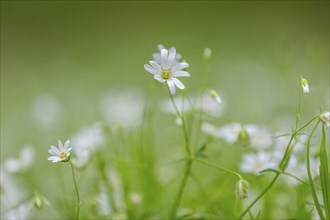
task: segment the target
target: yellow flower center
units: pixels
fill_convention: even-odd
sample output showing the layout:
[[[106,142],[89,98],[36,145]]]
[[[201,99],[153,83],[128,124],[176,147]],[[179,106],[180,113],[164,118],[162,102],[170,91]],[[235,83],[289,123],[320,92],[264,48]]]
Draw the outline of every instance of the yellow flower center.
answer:
[[[171,68],[162,68],[162,78],[166,80],[170,78],[171,78],[172,74]]]
[[[67,153],[65,151],[61,151],[63,152],[60,152],[59,157],[62,159],[67,157]]]

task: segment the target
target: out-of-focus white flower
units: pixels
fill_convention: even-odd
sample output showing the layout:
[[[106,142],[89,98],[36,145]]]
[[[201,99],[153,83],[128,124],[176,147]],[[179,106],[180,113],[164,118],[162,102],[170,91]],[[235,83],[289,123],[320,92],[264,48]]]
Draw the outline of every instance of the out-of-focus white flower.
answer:
[[[278,159],[282,159],[284,153],[286,149],[291,137],[289,136],[279,136],[274,139],[275,146],[274,150],[274,154],[277,155],[278,155]],[[294,154],[298,154],[304,150],[305,149],[305,145],[307,140],[307,136],[298,136],[291,142],[291,146],[294,146],[293,150]]]
[[[97,206],[98,209],[97,210],[99,216],[101,216],[106,217],[111,215],[112,213],[112,208],[109,199],[105,184],[104,186],[101,182],[100,187],[100,191],[96,198]]]
[[[181,126],[183,122],[181,118],[180,117],[176,117],[176,120],[175,121],[176,125]]]
[[[34,101],[32,105],[32,116],[36,122],[41,128],[42,129],[49,129],[53,127],[57,124],[60,119],[62,108],[60,103],[56,97],[50,94],[45,93],[38,96]]]
[[[213,137],[217,136],[216,135],[217,127],[216,127],[213,125],[209,123],[204,122],[201,127],[202,132],[203,132]]]
[[[268,168],[276,168],[277,164],[277,162],[273,157],[272,153],[270,152],[258,151],[255,155],[255,153],[244,154],[243,159],[240,165],[240,169],[244,172],[257,174],[261,171]]]
[[[242,179],[240,179],[236,184],[235,191],[235,195],[236,193],[237,198],[241,199],[245,199],[248,198],[248,191],[249,185],[247,181]]]
[[[113,132],[117,133],[126,132],[139,127],[142,121],[143,115],[144,102],[142,96],[139,91],[128,90],[126,91],[110,91],[101,102],[101,110],[106,121],[112,128]]]
[[[160,43],[157,47],[159,52],[158,53],[154,53],[152,56],[155,62],[156,61],[160,66],[161,62],[161,52],[163,49],[167,49],[161,44]],[[173,62],[178,62],[178,64],[181,58],[182,58],[181,54],[177,53],[176,52],[175,59],[174,58]]]
[[[258,149],[262,148],[266,148],[272,145],[272,138],[270,133],[266,128],[251,124],[247,124],[249,125],[244,126],[250,138],[250,146]]]
[[[104,146],[105,140],[104,134],[101,126],[98,122],[88,127],[82,128],[76,133],[72,139],[72,144],[74,147],[73,152],[74,150],[75,156],[72,160],[73,164],[78,167],[80,167],[84,166],[88,162],[91,155],[94,152],[99,148]]]
[[[130,194],[130,199],[133,204],[137,205],[141,203],[142,199],[142,197],[140,193],[134,192]]]
[[[194,103],[194,108],[199,111],[202,111],[203,113],[212,117],[217,117],[221,116],[224,112],[224,106],[221,99],[220,100],[221,104],[219,104],[219,103],[215,97],[212,97],[212,93],[210,96],[210,93],[204,93],[203,95],[198,97],[192,98],[192,102]]]
[[[29,219],[30,215],[29,217],[32,207],[31,203],[27,203],[27,202],[22,203],[22,201],[26,196],[26,194],[22,188],[18,187],[14,180],[13,181],[12,176],[7,173],[1,166],[0,169],[0,174],[1,204],[1,211],[0,213],[1,219]]]
[[[118,173],[115,169],[110,169],[109,173],[108,174],[108,178],[113,190],[113,191],[112,195],[115,208],[119,211],[123,211],[125,208],[124,195],[122,187],[122,185],[120,177]]]
[[[308,84],[308,82],[305,78],[301,78],[300,82],[302,87],[303,91],[304,94],[308,94],[310,92]]]
[[[63,145],[60,139],[58,142],[58,148],[57,148],[53,145],[51,145],[51,149],[47,152],[55,156],[51,156],[47,159],[50,160],[54,163],[62,161],[63,162],[65,162],[69,160],[70,158],[70,152],[72,148],[70,146],[69,148],[70,142],[68,139],[65,143],[63,147]]]
[[[312,178],[315,178],[319,176],[320,174],[319,175],[320,160],[316,158],[312,158],[311,160],[310,158],[310,167]]]
[[[144,67],[146,71],[152,74],[153,74],[155,80],[160,81],[158,82],[164,83],[166,82],[169,88],[172,95],[176,94],[176,86],[180,89],[184,89],[185,88],[184,84],[176,77],[189,77],[190,75],[189,73],[183,70],[184,69],[190,66],[189,65],[189,64],[185,62],[180,62],[179,64],[176,58],[176,49],[172,47],[168,50],[166,49],[162,49],[161,51],[160,64],[156,61],[149,61],[150,65],[145,63]]]
[[[224,139],[227,143],[231,144],[235,143],[238,139],[238,135],[242,128],[242,126],[238,123],[232,123],[223,126],[219,128],[215,134],[216,139],[217,138],[221,138]]]
[[[290,174],[300,179],[305,179],[307,176],[306,169],[306,165],[304,164],[299,163],[296,156],[293,154],[292,154],[289,160],[289,161],[288,165],[286,169],[286,173]],[[288,184],[292,186],[299,184],[299,181],[298,181],[292,177],[285,176],[285,179]],[[283,152],[282,155],[283,157]]]
[[[10,173],[14,173],[28,170],[33,164],[34,159],[35,155],[35,151],[33,147],[29,145],[27,145],[20,151],[19,156],[18,158],[10,158],[5,161],[5,165],[6,171]]]
[[[320,118],[324,123],[327,127],[330,127],[330,112],[325,112],[321,114],[320,117]]]

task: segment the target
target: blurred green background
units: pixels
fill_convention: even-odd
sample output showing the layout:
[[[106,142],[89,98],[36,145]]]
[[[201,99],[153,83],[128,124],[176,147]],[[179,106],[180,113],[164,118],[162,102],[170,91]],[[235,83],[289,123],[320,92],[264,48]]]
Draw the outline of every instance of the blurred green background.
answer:
[[[52,166],[47,160],[49,146],[56,143],[57,139],[67,139],[81,127],[103,119],[99,109],[101,99],[107,90],[137,88],[144,92],[155,80],[144,70],[143,65],[152,59],[151,54],[157,51],[157,44],[162,43],[166,47],[175,46],[178,51],[190,65],[188,70],[191,75],[185,82],[188,94],[197,94],[204,72],[203,51],[205,47],[211,48],[213,53],[208,82],[208,87],[220,91],[226,103],[225,120],[247,123],[257,123],[271,126],[283,119],[294,120],[300,76],[309,80],[311,93],[304,98],[303,112],[308,118],[318,113],[320,107],[325,110],[329,109],[329,1],[25,1],[1,1],[1,161],[10,156],[16,156],[23,145],[32,143],[37,149],[38,165]],[[37,96],[46,92],[57,97],[63,106],[62,125],[46,135],[38,129],[31,115],[31,106]],[[154,102],[169,97],[165,88],[158,88],[156,94],[152,94]],[[174,132],[170,129],[165,129],[174,121],[167,121],[160,127],[164,127],[163,139]],[[166,150],[167,142],[157,142],[160,154]],[[156,103],[154,111],[158,111]]]

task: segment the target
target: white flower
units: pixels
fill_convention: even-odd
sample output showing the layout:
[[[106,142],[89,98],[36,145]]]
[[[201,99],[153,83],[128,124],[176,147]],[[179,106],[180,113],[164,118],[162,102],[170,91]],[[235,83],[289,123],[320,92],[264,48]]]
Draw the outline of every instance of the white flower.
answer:
[[[5,167],[8,173],[13,173],[19,172],[27,170],[32,166],[34,159],[35,155],[35,151],[33,147],[28,145],[21,150],[18,158],[9,158],[5,163]]]
[[[157,46],[159,53],[154,53],[152,56],[154,60],[155,61],[159,64],[161,64],[161,50],[163,49],[167,49],[161,44],[160,44]],[[176,54],[173,62],[179,62],[182,57],[181,54],[177,53]]]
[[[38,126],[42,129],[48,129],[53,127],[59,122],[61,118],[60,115],[62,111],[62,107],[60,103],[56,97],[50,94],[45,93],[38,96],[35,100],[32,105],[32,116],[36,122]]]
[[[224,112],[224,106],[222,103],[222,101],[217,93],[213,90],[213,91],[217,94],[218,98],[214,96],[215,94],[205,93],[201,96],[193,98],[192,99],[193,102],[196,110],[201,111],[205,114],[212,117],[220,117]]]
[[[327,127],[330,127],[330,112],[325,112],[320,115],[320,119],[325,123]]]
[[[114,133],[119,133],[126,132],[135,128],[139,127],[142,122],[143,114],[144,102],[143,97],[139,91],[133,90],[128,90],[124,91],[110,91],[106,94],[101,103],[101,110],[106,121],[111,127]]]
[[[145,64],[144,66],[145,70],[149,72],[154,75],[154,79],[162,83],[166,82],[169,88],[172,95],[176,93],[176,89],[175,86],[176,86],[180,89],[184,89],[185,87],[183,84],[177,77],[188,77],[191,75],[187,72],[182,70],[185,68],[189,67],[189,64],[185,62],[180,62],[179,64],[175,58],[176,56],[176,49],[172,47],[169,51],[165,49],[161,50],[160,64],[156,61],[149,61],[150,65],[149,64]]]
[[[272,139],[271,135],[267,129],[266,128],[251,124],[247,124],[249,125],[244,126],[250,138],[250,146],[258,149],[261,148],[265,148],[269,147],[272,143]]]
[[[230,123],[232,124],[228,124],[221,127],[215,132],[215,136],[216,138],[220,138],[224,139],[227,143],[231,144],[235,143],[238,139],[239,132],[241,131],[242,127],[239,123]]]
[[[51,145],[51,149],[47,152],[55,156],[51,156],[47,159],[50,160],[52,160],[53,163],[63,161],[65,161],[69,159],[71,149],[73,148],[69,147],[70,142],[68,139],[65,143],[63,147],[63,145],[60,139],[58,142],[58,148],[57,148],[53,145]]]
[[[95,123],[89,127],[83,128],[79,130],[77,134],[73,137],[72,141],[72,145],[76,147],[72,150],[74,150],[75,156],[72,160],[73,164],[78,167],[81,167],[85,165],[89,160],[91,153],[92,153],[104,145],[105,141],[105,139],[101,125],[97,123]]]
[[[253,153],[246,154],[243,156],[243,160],[240,165],[240,169],[244,172],[251,173],[259,174],[258,172],[268,168],[276,168],[277,164],[277,161],[274,160],[272,153],[260,151],[255,154]]]
[[[301,78],[301,84],[303,91],[304,94],[308,94],[310,92],[308,84],[308,82],[305,78]]]

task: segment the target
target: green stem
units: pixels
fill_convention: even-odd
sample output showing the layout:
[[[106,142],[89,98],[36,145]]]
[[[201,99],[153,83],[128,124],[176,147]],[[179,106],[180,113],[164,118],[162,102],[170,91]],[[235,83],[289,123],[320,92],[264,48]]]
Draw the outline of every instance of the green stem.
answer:
[[[311,139],[316,130],[316,129],[319,124],[320,120],[319,120],[313,129],[308,139],[306,149],[306,163],[308,178],[310,185],[312,195],[316,209],[319,215],[319,216],[322,220],[325,219],[319,202],[317,196],[314,185],[313,180],[311,173],[310,166],[310,145]]]
[[[217,169],[221,171],[223,171],[236,176],[242,180],[243,180],[243,179],[240,174],[237,173],[226,168],[220,167],[218,166],[203,160],[197,159],[193,159],[196,161],[203,164]]]
[[[178,108],[175,103],[174,100],[173,96],[170,91],[170,90],[169,86],[168,89],[170,96],[172,102],[178,117],[182,120],[182,128],[184,136],[185,144],[185,149],[189,157],[190,157],[191,153],[189,146],[189,141],[188,132],[186,126],[186,122],[183,114],[180,114],[180,110],[179,112]]]
[[[169,215],[170,219],[175,219],[177,210],[181,202],[182,197],[187,181],[189,175],[191,170],[191,168],[193,161],[191,155],[191,151],[189,145],[189,139],[188,132],[186,126],[186,122],[183,113],[181,115],[179,110],[174,101],[173,95],[171,94],[170,89],[168,86],[169,95],[170,93],[171,100],[178,116],[182,121],[182,128],[184,136],[184,147],[188,156],[189,160],[187,162],[185,171],[183,179],[182,179],[178,193],[177,193],[175,201]]]
[[[276,181],[279,176],[284,172],[286,167],[286,163],[289,159],[292,151],[291,144],[292,141],[295,136],[301,131],[305,128],[316,119],[320,117],[318,116],[316,116],[312,118],[312,119],[299,129],[295,131],[291,134],[291,137],[286,149],[286,151],[280,164],[280,172],[277,173],[271,182],[255,200],[248,206],[242,214],[241,213],[240,219],[242,219],[245,215],[253,206],[273,185]]]
[[[73,179],[74,185],[77,196],[77,209],[76,218],[74,219],[79,219],[80,205],[81,205],[79,193],[76,181],[74,169],[72,164],[71,159],[69,163],[70,163]]]
[[[185,186],[186,186],[187,180],[190,173],[193,160],[189,159],[187,162],[185,171],[184,176],[181,182],[180,187],[178,192],[174,203],[169,215],[170,219],[175,219],[176,217],[176,213],[179,206],[181,202],[181,201]]]

